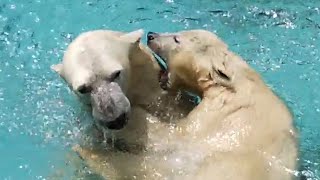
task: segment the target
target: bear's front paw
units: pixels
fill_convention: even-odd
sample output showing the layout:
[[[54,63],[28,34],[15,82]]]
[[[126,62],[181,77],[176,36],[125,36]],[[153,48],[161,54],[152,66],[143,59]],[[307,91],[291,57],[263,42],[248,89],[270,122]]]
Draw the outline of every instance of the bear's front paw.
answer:
[[[83,161],[84,159],[82,155],[83,149],[79,146],[81,145],[76,144],[78,145],[74,145],[72,148],[72,149],[76,154],[77,152],[78,157],[79,156]]]
[[[92,159],[92,160],[97,158],[98,156],[99,155],[95,154],[95,152],[90,149],[84,148],[83,148],[79,145],[78,144],[74,146],[73,145],[72,150],[77,153],[80,158],[84,160],[88,159]]]

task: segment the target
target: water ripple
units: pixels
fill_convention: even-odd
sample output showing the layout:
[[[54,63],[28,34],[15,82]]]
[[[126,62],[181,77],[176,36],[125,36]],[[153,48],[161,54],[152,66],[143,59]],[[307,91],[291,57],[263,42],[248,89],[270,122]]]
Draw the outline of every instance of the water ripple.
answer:
[[[139,28],[155,31],[175,31],[185,29],[203,28],[215,32],[230,45],[230,48],[245,58],[250,65],[260,72],[270,87],[285,100],[292,110],[295,117],[295,122],[300,133],[302,165],[305,169],[301,172],[310,179],[319,179],[320,148],[318,119],[320,112],[319,94],[320,88],[320,58],[319,45],[320,30],[319,2],[308,0],[297,0],[288,4],[286,0],[274,1],[234,1],[200,0],[196,2],[185,0],[140,1],[98,0],[37,0],[33,1],[5,0],[0,2],[0,151],[7,155],[3,161],[10,162],[20,154],[18,159],[4,167],[0,165],[3,170],[0,174],[0,179],[22,179],[28,177],[32,179],[41,179],[61,168],[65,171],[72,169],[63,166],[64,162],[65,148],[75,143],[82,135],[85,128],[84,122],[90,122],[90,116],[78,103],[76,99],[58,75],[50,70],[51,65],[60,61],[67,45],[81,32],[93,29],[106,28],[127,31]],[[37,155],[29,156],[21,155],[19,149],[23,149],[30,154],[35,150]],[[54,163],[51,157],[54,154],[60,161]],[[37,151],[41,147],[46,151]],[[16,171],[20,173],[11,174]]]

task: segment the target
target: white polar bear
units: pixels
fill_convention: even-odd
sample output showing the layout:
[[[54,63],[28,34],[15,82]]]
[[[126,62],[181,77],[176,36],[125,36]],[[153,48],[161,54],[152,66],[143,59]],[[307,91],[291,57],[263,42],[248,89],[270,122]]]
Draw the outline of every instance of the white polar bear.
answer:
[[[52,66],[52,67],[68,84],[73,91],[79,96],[81,100],[88,104],[92,105],[92,113],[95,119],[99,123],[111,129],[121,129],[126,123],[128,115],[130,111],[130,103],[125,94],[128,88],[128,83],[127,83],[129,67],[128,66],[128,61],[130,45],[128,42],[134,43],[137,40],[135,36],[140,37],[143,31],[137,31],[130,34],[123,34],[111,31],[95,31],[82,34],[69,45],[64,55],[62,63]],[[121,37],[125,41],[114,40],[117,36]]]
[[[266,85],[260,76],[240,57],[229,50],[227,45],[214,34],[204,30],[191,30],[174,33],[163,34],[148,32],[148,44],[150,48],[167,62],[169,71],[167,81],[167,90],[174,91],[181,89],[191,91],[202,97],[202,102],[188,114],[187,118],[176,125],[181,133],[174,136],[177,141],[183,141],[183,137],[191,140],[184,142],[184,148],[191,147],[196,148],[204,157],[194,174],[190,175],[190,179],[209,180],[209,179],[230,180],[287,180],[295,178],[298,152],[297,145],[296,131],[293,125],[293,119],[287,107]]]
[[[99,147],[92,147],[88,148],[75,145],[74,149],[85,161],[92,169],[107,178],[118,178],[149,177],[153,176],[151,167],[144,169],[144,161],[148,158],[149,154],[167,146],[166,137],[170,132],[170,127],[175,124],[174,120],[185,116],[195,105],[183,98],[176,98],[176,94],[166,94],[159,86],[159,76],[160,68],[151,52],[140,43],[143,31],[139,30],[128,33],[117,32],[106,30],[97,30],[84,33],[78,36],[68,47],[64,55],[62,63],[51,66],[58,73],[81,100],[92,108],[92,114],[96,122],[102,130],[107,131],[106,138],[111,141],[115,148],[110,148],[106,150]]]

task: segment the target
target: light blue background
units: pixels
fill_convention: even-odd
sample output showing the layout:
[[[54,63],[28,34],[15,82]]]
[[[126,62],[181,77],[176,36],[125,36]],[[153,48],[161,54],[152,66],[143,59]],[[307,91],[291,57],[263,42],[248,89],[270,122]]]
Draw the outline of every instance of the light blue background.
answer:
[[[70,154],[70,146],[76,142],[83,132],[81,123],[89,119],[65,84],[55,73],[50,70],[51,65],[60,61],[67,44],[81,32],[95,29],[106,28],[116,30],[128,31],[140,28],[159,32],[199,28],[207,29],[215,32],[225,41],[229,44],[230,48],[247,60],[256,70],[260,72],[266,81],[287,103],[294,113],[296,125],[300,132],[301,144],[301,156],[305,174],[311,179],[319,179],[320,147],[320,82],[319,78],[320,62],[320,11],[320,1],[304,0],[257,0],[253,1],[247,0],[239,1],[223,0],[166,0],[94,0],[90,1],[80,0],[1,0],[0,7],[0,179],[42,179],[54,174],[61,178],[69,179],[78,167],[73,161],[74,155]]]

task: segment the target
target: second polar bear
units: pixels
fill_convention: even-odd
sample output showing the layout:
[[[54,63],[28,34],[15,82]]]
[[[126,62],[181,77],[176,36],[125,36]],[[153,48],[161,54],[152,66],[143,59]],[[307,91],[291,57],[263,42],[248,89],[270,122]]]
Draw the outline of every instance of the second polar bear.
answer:
[[[167,33],[163,34],[148,32],[148,46],[168,63],[168,76],[166,84],[169,91],[184,90],[192,91],[203,98],[202,102],[177,126],[185,137],[193,138],[199,145],[199,152],[206,150],[207,158],[198,166],[200,167],[193,177],[195,179],[204,179],[261,180],[288,180],[293,178],[296,172],[297,150],[296,134],[291,114],[285,105],[266,85],[260,76],[242,59],[228,49],[227,45],[214,34],[204,30],[191,30],[174,33]]]

